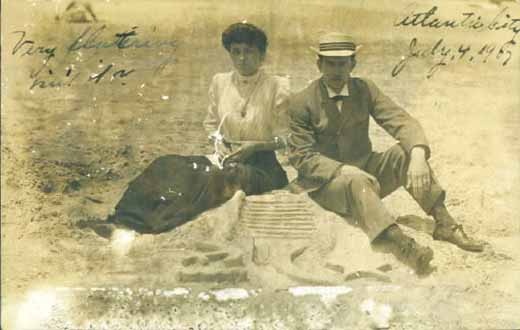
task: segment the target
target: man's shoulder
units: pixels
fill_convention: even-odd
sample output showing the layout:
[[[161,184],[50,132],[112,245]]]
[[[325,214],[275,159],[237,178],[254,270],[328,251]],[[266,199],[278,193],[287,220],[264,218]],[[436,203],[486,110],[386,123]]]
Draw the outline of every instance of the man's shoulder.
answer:
[[[371,95],[373,94],[376,89],[378,89],[377,85],[370,79],[365,77],[353,77],[352,80],[354,85],[359,88],[366,91]]]
[[[292,101],[297,104],[300,103],[306,103],[310,100],[312,100],[316,98],[317,92],[319,92],[319,79],[318,79],[310,81],[303,89],[302,89],[294,93],[293,96]]]
[[[374,84],[373,81],[368,78],[364,77],[354,76],[356,77],[352,77],[351,79],[354,85],[364,87],[369,87],[369,85],[373,85]]]

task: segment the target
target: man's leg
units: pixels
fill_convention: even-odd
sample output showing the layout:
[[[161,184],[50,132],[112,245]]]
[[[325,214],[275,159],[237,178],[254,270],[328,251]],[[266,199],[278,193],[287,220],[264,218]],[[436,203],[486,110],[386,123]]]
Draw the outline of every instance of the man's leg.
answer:
[[[388,212],[381,201],[379,194],[379,186],[372,183],[369,178],[362,175],[339,175],[320,189],[309,194],[316,202],[326,209],[343,215],[347,214],[351,214],[372,241],[387,228],[396,222]]]
[[[380,189],[378,184],[371,181],[369,177],[361,174],[347,175],[340,174],[320,189],[309,194],[316,202],[326,209],[341,214],[352,214],[367,234],[371,242],[376,239],[386,239],[391,245],[391,250],[398,259],[412,267],[419,273],[426,271],[429,263],[433,257],[433,251],[429,248],[422,247],[416,243],[413,239],[405,235],[395,223],[393,218],[386,209],[380,198]]]
[[[437,225],[433,236],[436,239],[450,242],[458,246],[463,249],[471,251],[483,251],[483,243],[468,237],[449,213],[444,204],[445,192],[438,182],[433,172],[430,169],[431,177],[431,181],[430,190],[421,196],[415,196],[410,189],[406,189],[410,194],[427,214],[433,216]],[[394,191],[398,188],[406,185],[408,165],[408,158],[406,153],[398,143],[383,153],[373,153],[366,166],[365,170],[369,173],[377,178],[381,186],[381,199]]]

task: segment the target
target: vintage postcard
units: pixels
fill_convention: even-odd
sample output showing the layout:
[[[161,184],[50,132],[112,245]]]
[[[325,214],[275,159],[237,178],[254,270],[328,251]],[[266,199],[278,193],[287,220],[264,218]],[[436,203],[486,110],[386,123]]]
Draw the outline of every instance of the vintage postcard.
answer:
[[[251,330],[408,329],[520,329],[520,2],[514,0],[370,1],[283,0],[279,1],[93,0],[3,0],[1,13],[1,328],[6,330],[197,329]]]

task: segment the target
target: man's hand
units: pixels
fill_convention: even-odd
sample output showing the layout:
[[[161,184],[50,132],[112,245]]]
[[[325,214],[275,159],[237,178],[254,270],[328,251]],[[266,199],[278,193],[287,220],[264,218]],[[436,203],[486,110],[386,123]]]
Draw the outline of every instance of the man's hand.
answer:
[[[411,150],[409,167],[408,167],[406,188],[411,190],[412,194],[417,198],[422,198],[423,194],[429,191],[430,189],[431,180],[430,169],[426,160],[425,155],[425,150],[420,147],[416,147]]]
[[[224,160],[224,164],[231,163],[240,163],[244,161],[251,156],[251,155],[260,150],[260,144],[256,143],[255,143],[245,142],[247,143],[242,143],[238,149],[232,153],[227,156]]]

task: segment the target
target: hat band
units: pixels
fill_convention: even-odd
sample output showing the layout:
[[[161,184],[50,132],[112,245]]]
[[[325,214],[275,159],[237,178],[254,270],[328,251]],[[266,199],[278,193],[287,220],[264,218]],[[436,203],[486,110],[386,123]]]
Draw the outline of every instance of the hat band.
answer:
[[[349,42],[336,42],[332,43],[320,43],[320,51],[327,51],[346,50],[355,51],[356,49],[355,45],[353,43]]]

